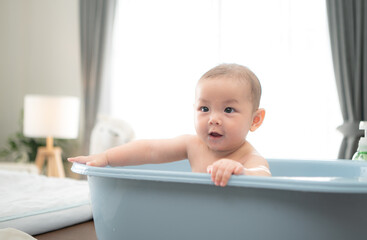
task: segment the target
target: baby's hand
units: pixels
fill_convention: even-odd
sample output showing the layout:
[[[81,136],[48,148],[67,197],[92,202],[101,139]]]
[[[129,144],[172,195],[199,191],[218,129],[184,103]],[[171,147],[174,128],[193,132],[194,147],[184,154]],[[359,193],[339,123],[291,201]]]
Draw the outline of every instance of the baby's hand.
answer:
[[[103,167],[108,165],[107,157],[105,153],[99,153],[101,154],[97,154],[88,156],[83,156],[73,157],[66,159],[70,162],[75,162],[85,164],[89,166]]]
[[[214,182],[216,186],[222,186],[222,187],[226,186],[232,174],[240,175],[244,173],[243,165],[240,163],[236,161],[228,159],[220,159],[207,167],[207,172],[211,174],[212,181]]]

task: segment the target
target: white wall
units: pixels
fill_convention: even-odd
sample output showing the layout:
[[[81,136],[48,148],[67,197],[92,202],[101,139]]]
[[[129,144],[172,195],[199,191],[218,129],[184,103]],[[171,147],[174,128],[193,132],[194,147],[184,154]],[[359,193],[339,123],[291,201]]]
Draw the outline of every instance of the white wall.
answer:
[[[0,0],[0,148],[5,144],[8,137],[19,129],[19,123],[20,113],[23,106],[23,98],[25,94],[48,94],[80,96],[81,92],[79,45],[79,25],[78,0]]]

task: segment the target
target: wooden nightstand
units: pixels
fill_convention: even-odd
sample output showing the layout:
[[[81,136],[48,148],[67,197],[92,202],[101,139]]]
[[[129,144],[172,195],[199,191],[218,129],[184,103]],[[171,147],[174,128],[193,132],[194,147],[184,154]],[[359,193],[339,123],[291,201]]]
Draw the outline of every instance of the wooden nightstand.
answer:
[[[65,177],[65,173],[62,161],[61,152],[62,154],[62,149],[59,147],[54,147],[53,144],[53,138],[49,137],[46,140],[46,147],[39,147],[37,151],[37,154],[35,162],[39,170],[39,173],[42,173],[43,167],[45,163],[46,158],[47,160],[47,175],[50,177],[58,177],[63,178]]]

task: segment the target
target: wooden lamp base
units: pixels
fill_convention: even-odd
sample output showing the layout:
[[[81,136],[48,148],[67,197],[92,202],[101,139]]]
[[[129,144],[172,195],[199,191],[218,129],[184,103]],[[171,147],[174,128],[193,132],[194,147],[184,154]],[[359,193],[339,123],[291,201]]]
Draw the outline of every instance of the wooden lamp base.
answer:
[[[53,138],[51,137],[47,137],[46,142],[46,147],[39,147],[37,151],[37,154],[35,162],[38,168],[40,173],[42,172],[45,161],[47,158],[47,175],[50,177],[56,177],[63,178],[65,177],[65,173],[62,161],[61,152],[62,154],[62,149],[59,147],[54,147],[53,144]]]

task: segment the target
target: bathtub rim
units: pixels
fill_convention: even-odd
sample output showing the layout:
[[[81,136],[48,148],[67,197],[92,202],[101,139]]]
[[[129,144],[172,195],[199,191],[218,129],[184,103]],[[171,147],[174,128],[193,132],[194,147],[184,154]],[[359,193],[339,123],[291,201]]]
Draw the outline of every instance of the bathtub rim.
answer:
[[[294,177],[274,176],[270,177],[250,176],[240,175],[242,176],[233,175],[226,186],[256,188],[294,191],[311,192],[340,193],[367,194],[367,177],[359,178],[345,178],[323,177]],[[71,170],[76,173],[83,175],[112,178],[152,181],[171,182],[197,184],[214,185],[209,174],[205,173],[199,173],[178,171],[164,170],[134,169],[121,167],[94,167],[83,164],[73,163]],[[290,160],[272,159],[269,161],[278,162],[282,162],[293,161],[324,164],[339,164],[342,166],[347,166],[353,164],[353,167],[360,167],[367,170],[367,163],[361,162],[355,162],[340,160]]]

